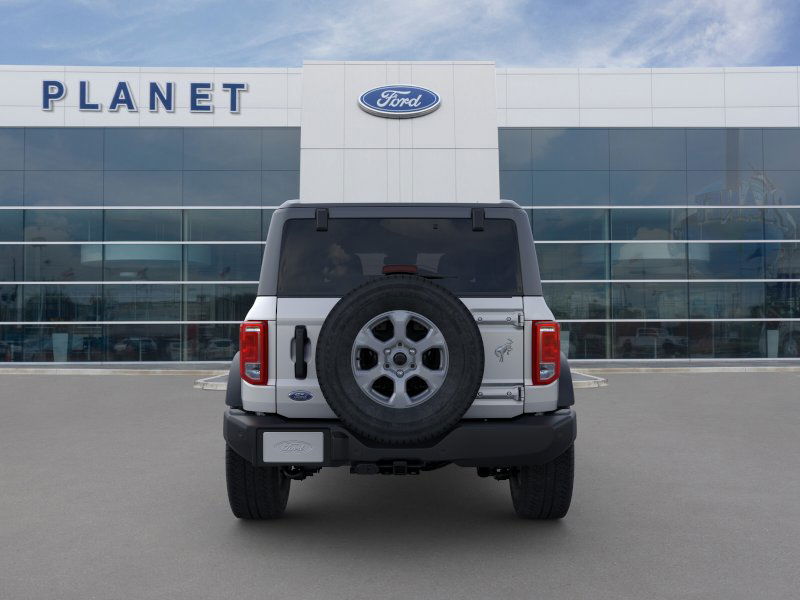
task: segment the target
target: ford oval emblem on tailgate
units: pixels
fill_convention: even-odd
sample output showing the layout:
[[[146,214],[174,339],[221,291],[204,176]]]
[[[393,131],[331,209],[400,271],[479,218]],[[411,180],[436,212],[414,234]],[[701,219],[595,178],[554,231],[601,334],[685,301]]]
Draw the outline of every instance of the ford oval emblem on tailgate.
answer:
[[[297,390],[291,392],[288,394],[289,398],[295,401],[307,401],[313,398],[313,394],[307,391],[303,390]]]

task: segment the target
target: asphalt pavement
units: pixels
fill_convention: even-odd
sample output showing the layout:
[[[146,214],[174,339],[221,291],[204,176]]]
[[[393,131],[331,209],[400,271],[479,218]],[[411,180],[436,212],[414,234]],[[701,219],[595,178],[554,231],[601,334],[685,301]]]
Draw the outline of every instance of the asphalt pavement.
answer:
[[[286,518],[275,522],[240,522],[229,513],[224,478],[221,393],[193,389],[193,375],[0,375],[0,598],[4,599],[299,599],[562,598],[620,599],[624,598],[783,599],[797,597],[800,583],[800,379],[799,373],[727,373],[723,374],[611,374],[608,387],[576,390],[579,419],[574,500],[570,514],[561,522],[526,522],[513,516],[507,482],[479,479],[472,470],[451,467],[417,476],[357,476],[344,469],[329,469],[293,486]]]

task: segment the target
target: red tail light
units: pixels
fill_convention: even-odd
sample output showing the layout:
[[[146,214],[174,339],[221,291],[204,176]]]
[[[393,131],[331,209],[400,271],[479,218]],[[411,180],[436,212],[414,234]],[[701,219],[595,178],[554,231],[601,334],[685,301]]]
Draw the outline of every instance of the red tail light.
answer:
[[[240,325],[240,375],[243,380],[253,385],[263,385],[267,383],[267,322],[259,321],[246,321]]]
[[[558,379],[560,372],[560,328],[557,322],[533,322],[533,385],[546,385]]]

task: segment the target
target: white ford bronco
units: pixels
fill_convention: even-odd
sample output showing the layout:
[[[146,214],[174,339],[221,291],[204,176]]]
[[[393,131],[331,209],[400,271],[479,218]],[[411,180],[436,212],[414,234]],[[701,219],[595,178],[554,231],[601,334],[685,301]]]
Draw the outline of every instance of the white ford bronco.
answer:
[[[325,467],[348,466],[356,474],[406,474],[432,470],[451,464],[477,468],[477,475],[510,481],[512,503],[519,517],[552,520],[566,515],[572,496],[576,418],[570,369],[560,347],[559,328],[543,298],[533,239],[527,213],[511,201],[488,204],[313,204],[289,201],[275,211],[269,227],[257,298],[240,329],[240,350],[231,362],[224,420],[227,486],[232,512],[241,519],[278,518],[286,508],[291,480],[301,480]]]

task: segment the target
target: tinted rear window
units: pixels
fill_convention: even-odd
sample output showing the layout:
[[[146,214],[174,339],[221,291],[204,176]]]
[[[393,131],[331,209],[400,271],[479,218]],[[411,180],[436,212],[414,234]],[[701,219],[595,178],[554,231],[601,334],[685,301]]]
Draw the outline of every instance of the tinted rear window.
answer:
[[[419,275],[430,278],[459,296],[509,296],[522,294],[522,288],[515,223],[507,219],[487,219],[483,231],[472,231],[472,219],[422,218],[412,219],[394,218],[352,219],[330,219],[327,231],[317,231],[312,219],[289,219],[284,226],[278,278],[278,294],[282,296],[319,297],[339,297],[362,283],[383,275],[383,267],[391,265],[414,265]]]

